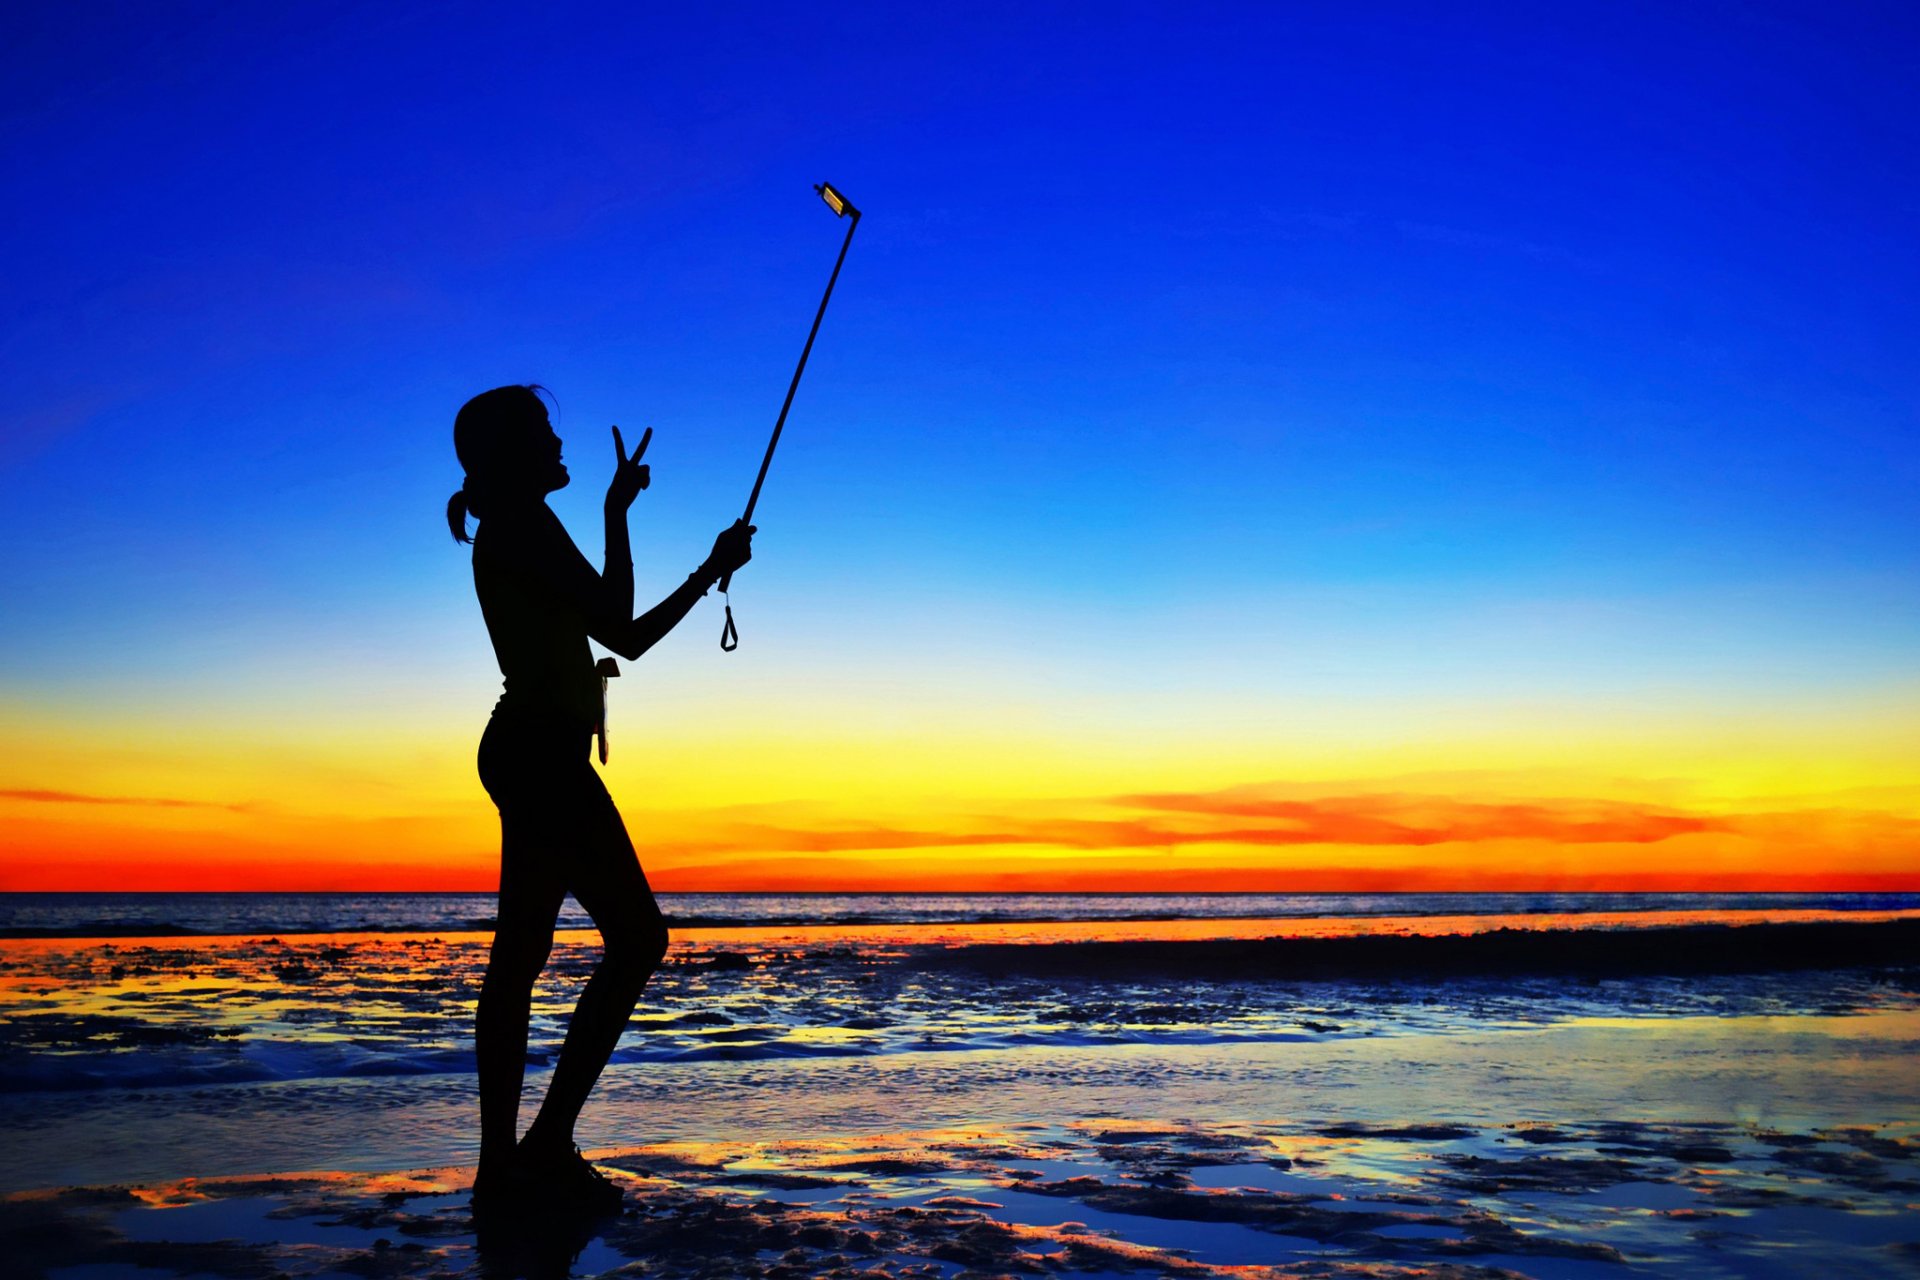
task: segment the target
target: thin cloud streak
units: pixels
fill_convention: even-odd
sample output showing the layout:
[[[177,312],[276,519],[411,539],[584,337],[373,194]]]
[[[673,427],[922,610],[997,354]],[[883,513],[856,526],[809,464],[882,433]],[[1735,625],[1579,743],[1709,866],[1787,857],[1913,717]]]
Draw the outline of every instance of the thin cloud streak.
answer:
[[[1237,787],[1215,792],[1138,794],[1113,797],[1112,802],[1122,806],[1209,817],[1264,818],[1290,824],[1284,829],[1316,834],[1304,842],[1367,844],[1425,844],[1510,839],[1540,839],[1564,843],[1651,843],[1681,835],[1730,831],[1726,816],[1690,814],[1670,807],[1582,798],[1527,802],[1487,802],[1412,793],[1378,793],[1307,800],[1264,797],[1254,788]]]
[[[11,788],[0,790],[0,799],[36,803],[215,810],[239,813],[251,812],[253,805],[246,803],[228,803],[167,797],[141,797],[109,796],[48,789]]]
[[[1560,844],[1650,844],[1688,835],[1735,832],[1737,819],[1606,801],[1515,804],[1463,801],[1428,795],[1370,795],[1310,801],[1219,798],[1229,793],[1170,794],[1115,797],[1113,804],[1162,810],[1176,816],[1108,819],[992,817],[969,829],[888,826],[826,827],[772,824],[728,824],[713,839],[663,846],[681,854],[782,850],[819,853],[848,851],[978,846],[1044,845],[1083,850],[1155,849],[1204,844],[1280,847],[1311,845],[1419,847],[1441,844],[1526,840]]]

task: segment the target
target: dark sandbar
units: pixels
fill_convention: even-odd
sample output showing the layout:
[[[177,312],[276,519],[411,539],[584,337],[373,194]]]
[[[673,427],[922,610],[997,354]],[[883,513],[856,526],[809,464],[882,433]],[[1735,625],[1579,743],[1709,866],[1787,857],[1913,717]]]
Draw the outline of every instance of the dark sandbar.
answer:
[[[1276,979],[1406,978],[1536,974],[1605,977],[1755,973],[1836,968],[1893,968],[1920,964],[1920,919],[1864,923],[1789,923],[1569,930],[1499,929],[1479,934],[1144,941],[1074,941],[1047,945],[981,944],[954,948],[923,963],[953,965],[992,975],[1115,977],[1147,976],[1221,980]]]

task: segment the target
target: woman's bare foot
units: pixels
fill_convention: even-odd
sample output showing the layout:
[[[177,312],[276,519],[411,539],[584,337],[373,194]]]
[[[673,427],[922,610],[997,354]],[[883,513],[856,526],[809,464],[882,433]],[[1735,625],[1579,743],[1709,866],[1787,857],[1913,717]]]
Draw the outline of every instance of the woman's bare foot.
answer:
[[[586,1213],[618,1213],[622,1199],[621,1187],[592,1165],[576,1146],[569,1144],[564,1148],[535,1148],[529,1151],[519,1151],[517,1164],[522,1174],[539,1182],[544,1194],[555,1203],[562,1203]]]
[[[474,1177],[473,1210],[489,1217],[514,1217],[518,1215],[586,1215],[599,1218],[620,1211],[621,1188],[592,1165],[575,1145],[521,1143],[510,1161],[483,1161]]]

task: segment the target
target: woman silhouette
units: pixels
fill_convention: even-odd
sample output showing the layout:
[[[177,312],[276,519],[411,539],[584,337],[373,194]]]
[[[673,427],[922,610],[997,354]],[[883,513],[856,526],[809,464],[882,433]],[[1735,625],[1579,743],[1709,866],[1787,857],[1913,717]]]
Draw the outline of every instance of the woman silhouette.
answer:
[[[753,528],[739,521],[720,534],[706,560],[660,604],[635,618],[626,510],[650,480],[642,442],[629,457],[615,427],[616,469],[605,498],[605,564],[597,575],[544,500],[570,481],[545,405],[532,386],[506,386],[475,396],[456,415],[455,448],[466,474],[446,513],[455,539],[471,543],[475,588],[506,685],[479,746],[479,776],[501,815],[502,851],[496,930],[477,1008],[476,1034],[481,1116],[481,1154],[473,1191],[476,1208],[513,1208],[536,1200],[597,1211],[617,1209],[621,1193],[580,1155],[572,1139],[575,1121],[669,941],[666,926],[617,810],[589,760],[590,738],[603,727],[602,688],[587,638],[631,660],[665,636],[718,579],[748,562]],[[559,908],[570,891],[603,935],[604,953],[577,1002],[546,1097],[526,1135],[515,1144],[532,988],[546,961]],[[473,539],[465,529],[469,512],[481,522]]]

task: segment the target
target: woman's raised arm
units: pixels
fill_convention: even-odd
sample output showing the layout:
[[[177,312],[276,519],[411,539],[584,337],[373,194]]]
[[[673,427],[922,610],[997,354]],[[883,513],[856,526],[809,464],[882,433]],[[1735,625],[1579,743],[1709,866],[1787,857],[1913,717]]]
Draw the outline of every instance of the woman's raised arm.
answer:
[[[684,582],[659,603],[638,617],[601,628],[589,627],[591,637],[623,658],[635,660],[673,629],[714,584],[731,572],[735,572],[751,559],[751,536],[756,527],[737,521],[718,536],[709,555]]]
[[[627,456],[618,425],[611,428],[617,467],[604,500],[605,554],[601,579],[608,596],[605,612],[623,619],[631,616],[633,604],[633,579],[627,513],[638,493],[650,485],[650,468],[640,462],[651,440],[652,428],[647,428],[631,457]]]

